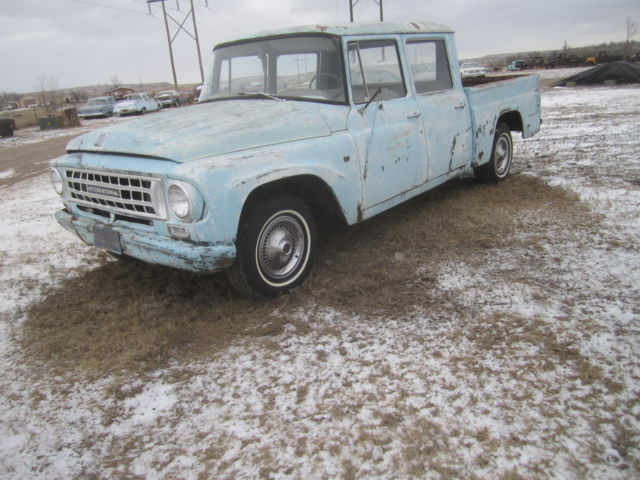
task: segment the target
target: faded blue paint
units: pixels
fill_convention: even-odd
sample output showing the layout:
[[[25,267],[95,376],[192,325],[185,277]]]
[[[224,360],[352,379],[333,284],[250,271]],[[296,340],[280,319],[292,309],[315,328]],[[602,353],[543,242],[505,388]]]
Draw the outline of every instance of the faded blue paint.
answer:
[[[534,135],[540,127],[540,103],[536,77],[523,77],[470,88],[462,88],[453,36],[450,29],[438,25],[410,23],[336,27],[313,26],[259,34],[263,37],[315,32],[342,36],[343,57],[347,58],[348,42],[385,38],[397,41],[407,92],[406,97],[363,104],[333,104],[260,98],[220,100],[134,120],[90,132],[70,142],[67,154],[53,162],[55,167],[145,175],[161,179],[166,214],[146,224],[92,213],[63,194],[66,209],[55,215],[60,223],[90,245],[94,245],[93,224],[108,224],[120,234],[123,253],[140,259],[187,270],[208,272],[228,268],[235,256],[235,243],[241,212],[252,191],[269,183],[298,176],[312,176],[325,184],[336,200],[348,225],[375,215],[460,174],[464,170],[489,161],[495,128],[500,116],[513,111],[522,117],[524,138]],[[405,50],[408,41],[419,39],[436,39],[445,41],[454,87],[443,91],[417,95]],[[175,179],[192,185],[199,208],[191,222],[181,222],[166,206],[167,188]],[[173,239],[168,227],[179,225],[188,233],[188,240]],[[351,74],[345,65],[347,85]]]
[[[541,123],[540,97],[538,89],[538,77],[534,75],[527,75],[498,82],[464,89],[471,106],[471,124],[473,132],[474,142],[473,165],[480,165],[489,161],[496,124],[501,116],[511,112],[516,112],[521,116],[523,128],[522,133],[523,138],[530,138],[539,131]]]
[[[122,224],[113,225],[113,229],[119,233],[123,253],[147,262],[163,265],[178,269],[196,272],[217,271],[228,267],[232,264],[235,257],[235,247],[232,243],[228,244],[212,244],[200,245],[171,238],[152,232],[146,232],[138,228],[132,228]],[[101,222],[95,219],[80,215],[75,211],[71,214],[63,210],[56,213],[56,219],[64,228],[75,234],[88,245],[95,245],[95,240],[93,230],[94,225]]]
[[[454,32],[450,27],[440,24],[430,22],[417,21],[413,22],[398,22],[354,23],[338,25],[323,25],[319,24],[313,25],[290,27],[290,28],[266,31],[260,32],[249,37],[242,37],[237,39],[232,42],[226,42],[223,44],[262,38],[306,34],[325,34],[343,37],[354,36],[380,35],[399,34],[415,34],[452,33]]]
[[[334,131],[346,129],[346,110],[341,106],[299,102],[254,99],[250,100],[234,100],[231,107],[228,102],[217,101],[165,112],[161,115],[148,116],[96,130],[72,140],[67,147],[68,151],[86,151],[141,155],[162,158],[180,162],[185,162],[259,147],[329,135]]]

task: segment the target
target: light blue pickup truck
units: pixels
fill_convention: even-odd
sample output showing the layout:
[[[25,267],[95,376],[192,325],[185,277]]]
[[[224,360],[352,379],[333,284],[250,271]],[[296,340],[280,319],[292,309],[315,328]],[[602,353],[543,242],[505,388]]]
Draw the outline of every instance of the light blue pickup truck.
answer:
[[[226,271],[232,284],[245,295],[269,299],[302,283],[312,267],[317,248],[316,217],[326,213],[349,224],[360,222],[472,169],[481,181],[496,182],[505,179],[510,171],[513,148],[511,131],[521,132],[524,138],[534,136],[540,127],[540,101],[537,76],[469,78],[474,85],[463,85],[452,30],[440,25],[414,22],[403,24],[384,23],[342,26],[309,26],[269,32],[215,46],[213,65],[197,105],[94,130],[69,142],[66,154],[52,162],[51,179],[65,206],[55,215],[60,224],[87,243],[115,254],[195,272]]]

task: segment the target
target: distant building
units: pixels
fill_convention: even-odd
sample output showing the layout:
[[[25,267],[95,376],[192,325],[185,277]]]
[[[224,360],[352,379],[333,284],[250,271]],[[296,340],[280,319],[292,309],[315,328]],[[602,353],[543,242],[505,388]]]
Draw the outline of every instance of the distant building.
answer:
[[[120,100],[121,99],[125,96],[135,91],[135,89],[127,87],[118,87],[104,93],[105,96],[113,96],[116,100]]]
[[[19,101],[19,104],[20,108],[27,108],[40,103],[39,99],[37,97],[33,96],[24,96],[26,97],[22,97]]]

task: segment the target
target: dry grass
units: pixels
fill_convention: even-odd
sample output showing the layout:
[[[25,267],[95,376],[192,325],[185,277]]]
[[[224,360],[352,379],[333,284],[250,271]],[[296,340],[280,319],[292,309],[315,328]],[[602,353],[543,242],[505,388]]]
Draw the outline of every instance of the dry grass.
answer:
[[[399,317],[418,306],[449,316],[462,306],[437,288],[431,272],[444,262],[462,261],[472,266],[491,261],[492,252],[515,248],[536,253],[542,250],[542,245],[565,240],[562,236],[580,230],[596,228],[597,220],[574,196],[559,188],[552,188],[529,176],[515,175],[499,185],[479,185],[470,180],[455,181],[364,223],[347,229],[323,228],[318,260],[312,275],[301,288],[272,302],[258,303],[238,296],[222,275],[201,276],[136,262],[108,262],[99,268],[70,279],[29,310],[23,331],[22,344],[29,355],[47,363],[60,372],[79,369],[100,375],[121,370],[143,372],[165,365],[173,359],[203,359],[240,337],[267,337],[280,334],[287,323],[299,328],[302,335],[307,327],[297,320],[298,311],[318,305],[359,314],[362,321],[380,316]],[[472,329],[469,336],[489,348],[503,340]],[[505,270],[504,275],[519,280],[522,272]],[[536,255],[531,255],[526,262],[536,262]],[[597,377],[597,371],[584,375]]]

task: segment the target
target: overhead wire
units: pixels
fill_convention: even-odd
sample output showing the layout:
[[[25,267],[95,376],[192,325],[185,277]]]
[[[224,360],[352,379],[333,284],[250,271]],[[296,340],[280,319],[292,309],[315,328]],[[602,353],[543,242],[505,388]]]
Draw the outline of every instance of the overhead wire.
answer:
[[[147,6],[151,5],[145,0],[127,0],[130,2],[146,7],[145,11],[131,9],[99,2],[95,0],[70,0],[76,3],[102,8],[106,8],[114,10],[143,15],[151,16],[155,19],[161,20],[161,18],[153,14],[151,9]],[[194,0],[194,4],[200,7],[197,15],[207,12],[209,18],[215,18],[217,22],[222,22],[225,26],[225,30],[231,29],[237,34],[246,34],[244,32],[221,14],[213,10],[209,4],[202,1]],[[205,30],[204,35],[208,43],[213,44],[221,40],[220,30],[209,27],[205,22],[200,21],[198,24],[199,29]],[[165,9],[174,12],[180,12],[181,10],[175,6],[172,1],[165,1]],[[175,5],[179,5],[178,0]]]
[[[144,11],[135,10],[109,5],[102,4],[87,0],[70,0],[76,3],[84,4],[99,7],[106,8],[133,13],[145,15],[150,14],[146,11],[142,12]]]

